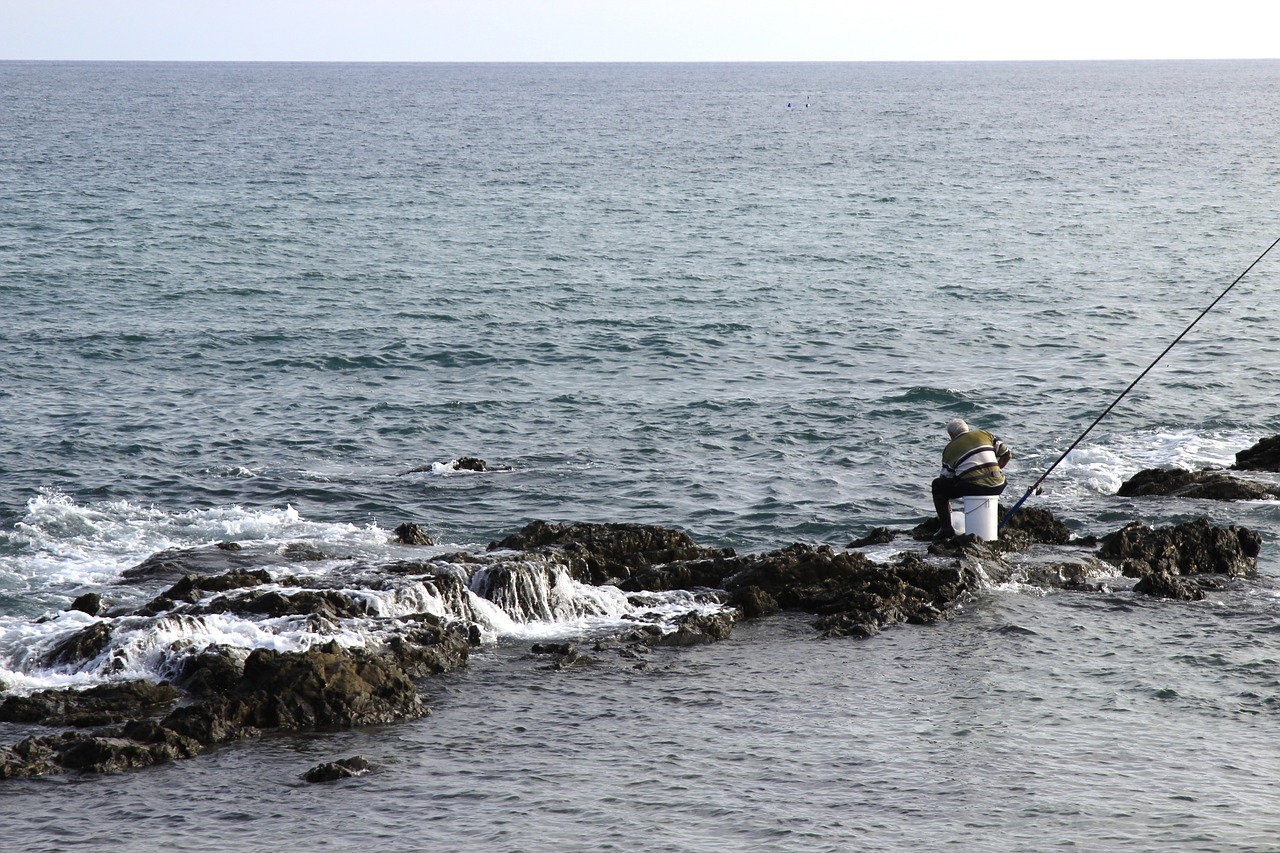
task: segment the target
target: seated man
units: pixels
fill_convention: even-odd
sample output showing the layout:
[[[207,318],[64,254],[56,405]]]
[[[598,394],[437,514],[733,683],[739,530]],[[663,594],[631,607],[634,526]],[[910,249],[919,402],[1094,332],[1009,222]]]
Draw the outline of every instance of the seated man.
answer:
[[[991,433],[983,430],[971,429],[963,419],[955,418],[946,425],[951,440],[943,451],[941,475],[932,482],[933,499],[939,522],[939,536],[951,537],[956,535],[951,522],[950,500],[966,496],[986,496],[1002,494],[1006,484],[1002,470],[1012,458],[1011,450]]]

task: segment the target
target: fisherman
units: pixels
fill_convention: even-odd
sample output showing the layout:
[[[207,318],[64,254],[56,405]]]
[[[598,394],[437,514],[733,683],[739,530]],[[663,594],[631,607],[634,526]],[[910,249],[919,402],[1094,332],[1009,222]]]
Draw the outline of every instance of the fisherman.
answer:
[[[938,537],[954,537],[956,533],[951,522],[950,500],[966,496],[988,496],[999,495],[1005,490],[1006,482],[1002,470],[1012,458],[1012,452],[1003,442],[985,430],[971,429],[962,418],[954,418],[946,427],[951,440],[943,451],[941,475],[932,481],[932,494],[939,521]]]

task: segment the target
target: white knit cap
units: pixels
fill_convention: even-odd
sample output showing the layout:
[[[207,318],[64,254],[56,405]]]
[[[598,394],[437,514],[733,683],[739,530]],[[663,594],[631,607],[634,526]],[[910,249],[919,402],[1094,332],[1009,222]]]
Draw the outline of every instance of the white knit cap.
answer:
[[[946,429],[950,437],[954,438],[969,431],[969,427],[963,419],[956,418],[948,422]]]

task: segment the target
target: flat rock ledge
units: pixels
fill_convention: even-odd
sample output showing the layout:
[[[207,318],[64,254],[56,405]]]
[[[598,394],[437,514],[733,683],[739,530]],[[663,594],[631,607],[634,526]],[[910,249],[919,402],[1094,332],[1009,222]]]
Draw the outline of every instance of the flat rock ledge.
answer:
[[[888,562],[876,562],[860,551],[797,543],[765,554],[738,555],[731,549],[701,548],[684,532],[653,526],[531,523],[518,533],[490,545],[490,553],[443,555],[433,560],[484,563],[488,584],[516,585],[530,565],[559,566],[581,582],[615,585],[637,602],[657,592],[682,589],[729,607],[691,610],[666,629],[645,623],[596,642],[589,655],[574,644],[539,644],[531,652],[549,671],[588,667],[601,662],[600,654],[616,654],[644,670],[650,648],[722,641],[737,622],[787,610],[809,613],[822,636],[866,638],[898,623],[930,624],[946,618],[978,591],[1016,576],[1087,592],[1089,578],[1119,572],[1139,579],[1134,591],[1172,599],[1195,599],[1209,586],[1255,572],[1261,537],[1245,528],[1211,526],[1205,519],[1160,529],[1133,523],[1097,541],[1071,538],[1066,526],[1046,511],[1026,507],[1013,518],[997,543],[966,536],[907,547]],[[24,696],[0,694],[0,721],[62,730],[32,735],[0,751],[0,779],[73,771],[116,772],[194,756],[212,747],[273,730],[306,730],[390,724],[426,715],[415,680],[464,666],[480,635],[476,623],[421,613],[387,621],[379,644],[353,649],[332,641],[305,651],[241,650],[213,646],[175,658],[170,679],[161,684],[142,681],[106,684],[83,690],[47,690]],[[156,555],[127,576],[126,583],[171,583],[131,613],[115,608],[47,653],[46,663],[76,666],[109,649],[113,622],[122,617],[180,619],[221,612],[300,617],[330,628],[345,618],[374,619],[359,597],[270,576],[246,553],[227,549],[220,564],[210,553]],[[383,584],[391,577],[413,576],[465,608],[464,580],[429,561],[391,563],[370,574],[370,583]],[[929,521],[909,530],[879,529],[859,542],[931,539]],[[364,772],[355,766],[314,768],[317,781]]]

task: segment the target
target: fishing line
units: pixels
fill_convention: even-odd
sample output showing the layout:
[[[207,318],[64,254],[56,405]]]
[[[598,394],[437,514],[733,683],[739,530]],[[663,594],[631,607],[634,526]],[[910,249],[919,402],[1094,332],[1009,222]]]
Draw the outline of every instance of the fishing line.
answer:
[[[1001,520],[998,529],[1002,530],[1035,490],[1049,475],[1150,371],[1183,339],[1199,321],[1211,311],[1276,245],[1280,244],[1280,238],[1278,238],[1265,250],[1174,339],[1100,415],[1093,422],[1035,482]]]

